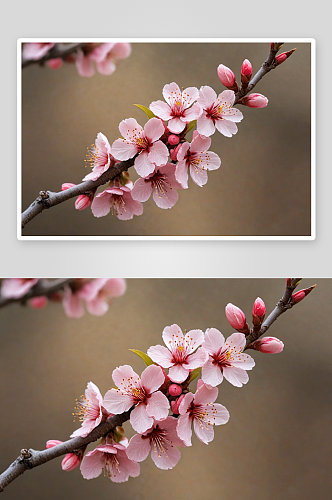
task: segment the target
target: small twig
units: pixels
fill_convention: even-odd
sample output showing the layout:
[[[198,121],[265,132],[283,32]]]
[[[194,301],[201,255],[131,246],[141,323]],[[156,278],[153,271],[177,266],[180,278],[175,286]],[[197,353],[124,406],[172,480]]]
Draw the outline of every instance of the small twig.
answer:
[[[25,449],[21,450],[21,454],[0,476],[0,493],[4,490],[5,487],[26,471],[43,464],[58,457],[74,451],[93,442],[106,435],[117,426],[121,426],[123,422],[127,421],[130,416],[131,408],[130,410],[119,415],[112,416],[92,430],[92,432],[85,437],[76,437],[62,443],[51,448],[40,451],[38,451],[31,449]]]
[[[267,318],[262,324],[260,329],[256,332],[252,329],[249,334],[246,338],[246,345],[245,349],[247,349],[250,344],[266,333],[266,332],[270,327],[278,318],[282,314],[294,306],[291,304],[291,300],[293,292],[301,280],[300,278],[292,278],[289,284],[287,284],[285,291],[282,297],[278,302],[273,310]]]
[[[62,289],[65,285],[70,283],[74,278],[69,278],[61,279],[63,278],[50,281],[41,279],[23,296],[19,298],[0,298],[0,308],[4,307],[12,303],[17,302],[24,304],[28,300],[34,297],[45,296],[49,296]]]
[[[33,64],[37,64],[42,65],[47,61],[51,59],[60,58],[64,58],[69,55],[77,51],[78,48],[84,45],[84,43],[73,43],[71,44],[65,44],[67,45],[60,44],[56,44],[48,51],[46,55],[41,58],[37,60],[26,59],[24,60],[22,56],[22,69]]]
[[[236,93],[235,98],[234,105],[243,97],[253,90],[253,89],[262,78],[270,71],[275,68],[274,61],[276,55],[280,49],[283,44],[281,43],[275,43],[270,49],[269,55],[253,78],[251,80],[247,87],[243,88],[243,87]]]
[[[41,191],[40,194],[32,204],[22,213],[22,228],[24,228],[26,224],[45,209],[50,208],[72,198],[90,191],[108,182],[124,171],[128,170],[134,163],[135,157],[128,160],[111,165],[96,181],[88,180],[64,191],[59,192]]]

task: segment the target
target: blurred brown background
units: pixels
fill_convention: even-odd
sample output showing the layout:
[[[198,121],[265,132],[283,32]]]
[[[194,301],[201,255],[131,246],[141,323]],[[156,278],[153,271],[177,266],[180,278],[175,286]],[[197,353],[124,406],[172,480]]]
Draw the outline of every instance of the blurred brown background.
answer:
[[[25,227],[23,235],[61,236],[66,235],[106,236],[119,235],[148,235],[295,236],[310,235],[310,43],[296,43],[297,50],[290,59],[265,77],[253,91],[267,95],[269,103],[265,109],[255,109],[239,106],[244,115],[237,135],[227,138],[216,132],[212,137],[211,151],[218,153],[222,161],[221,169],[209,173],[209,183],[201,189],[190,181],[189,189],[179,193],[179,200],[172,210],[160,210],[151,199],[144,204],[144,214],[129,221],[120,221],[111,215],[98,219],[93,216],[90,209],[80,212],[74,210],[74,200],[68,201],[38,216]],[[152,101],[162,99],[162,87],[174,80],[180,87],[210,85],[219,95],[224,89],[217,76],[217,67],[221,62],[231,68],[239,81],[241,64],[246,57],[251,61],[255,73],[266,58],[269,50],[269,43],[133,43],[131,57],[122,61],[113,75],[108,77],[96,73],[92,78],[83,78],[79,76],[74,65],[65,65],[59,70],[31,66],[23,70],[23,209],[27,208],[41,190],[59,191],[63,182],[79,183],[88,171],[84,166],[86,148],[93,143],[99,130],[107,136],[111,144],[119,135],[118,125],[124,118],[135,117],[142,126],[145,122],[145,114],[132,104],[137,103],[148,106]],[[286,43],[282,50],[290,50],[295,44]],[[136,179],[136,172],[131,168],[132,180]]]
[[[218,401],[227,407],[231,416],[226,426],[215,427],[215,439],[207,447],[193,436],[193,447],[181,450],[181,460],[173,470],[163,471],[156,468],[150,458],[141,464],[141,476],[118,485],[103,477],[88,481],[82,478],[79,469],[69,473],[62,472],[59,459],[27,472],[12,483],[3,494],[5,499],[32,498],[36,500],[65,498],[110,500],[180,499],[265,500],[311,500],[313,495],[320,500],[330,499],[331,475],[332,375],[331,371],[332,339],[330,334],[332,289],[332,280],[303,279],[302,288],[317,283],[317,288],[302,302],[279,318],[267,334],[278,337],[285,342],[285,350],[277,356],[251,351],[257,365],[249,374],[249,384],[239,389],[224,381],[219,388]],[[263,297],[269,313],[283,293],[285,279],[129,279],[127,294],[115,300],[107,315],[99,318],[87,314],[79,320],[66,318],[60,304],[52,304],[40,311],[13,305],[1,310],[0,365],[0,385],[1,472],[16,458],[23,447],[43,449],[48,438],[66,440],[78,424],[71,421],[75,398],[80,397],[90,379],[98,385],[103,395],[112,384],[111,373],[116,366],[130,363],[139,374],[144,368],[143,362],[127,349],[135,348],[145,351],[151,345],[162,343],[161,334],[165,326],[177,322],[183,329],[217,327],[228,337],[233,331],[224,316],[224,307],[229,301],[241,307],[250,321],[252,305],[257,296]],[[124,426],[130,436],[130,427],[127,422]]]

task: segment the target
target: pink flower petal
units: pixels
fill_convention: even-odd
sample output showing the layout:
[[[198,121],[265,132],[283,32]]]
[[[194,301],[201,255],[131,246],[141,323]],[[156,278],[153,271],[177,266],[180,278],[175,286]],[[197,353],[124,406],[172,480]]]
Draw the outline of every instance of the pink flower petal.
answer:
[[[143,129],[134,118],[130,118],[128,119],[122,120],[119,125],[119,128],[120,132],[125,139],[131,142],[134,138],[141,138],[144,136]]]
[[[243,370],[250,370],[255,366],[255,362],[253,358],[246,354],[243,353],[236,355],[236,358],[231,360],[231,363],[233,367],[237,367],[242,369]]]
[[[101,74],[105,75],[109,75],[113,74],[116,69],[116,66],[114,62],[110,59],[106,59],[104,60],[96,63],[97,71]]]
[[[127,140],[119,138],[113,142],[111,149],[111,153],[113,157],[117,159],[117,160],[124,161],[135,156],[139,150],[137,144],[132,144],[127,141]]]
[[[148,349],[147,352],[148,356],[156,363],[157,363],[164,368],[168,368],[172,366],[173,365],[171,352],[165,347],[164,346],[156,345],[158,346],[153,346]]]
[[[195,405],[204,405],[210,403],[214,403],[218,396],[218,388],[209,386],[204,383],[199,388],[196,392],[194,397]]]
[[[152,448],[151,451],[151,457],[153,461],[157,467],[164,470],[171,469],[177,464],[181,457],[181,454],[177,447],[169,445],[167,447],[164,445],[166,449],[164,453],[159,454],[156,449]]]
[[[214,424],[217,425],[222,425],[226,424],[229,420],[230,416],[228,411],[223,405],[216,403],[213,406],[213,411],[211,408],[211,418],[213,418]]]
[[[150,394],[158,389],[165,381],[165,377],[161,367],[154,365],[150,365],[142,372],[141,377],[141,382],[145,390]]]
[[[145,432],[154,425],[154,419],[148,415],[145,403],[139,403],[132,411],[130,415],[130,422],[132,426],[135,431],[141,434]]]
[[[175,176],[177,180],[185,190],[186,189],[188,188],[188,168],[185,160],[182,160],[178,162],[176,167]]]
[[[242,385],[247,383],[249,379],[249,377],[246,371],[240,368],[234,367],[224,367],[223,370],[223,374],[226,380],[236,387],[242,387]]]
[[[225,136],[228,137],[232,137],[232,135],[236,134],[238,130],[236,124],[232,122],[224,120],[217,120],[215,124],[217,130]]]
[[[111,196],[107,191],[103,191],[103,192],[96,195],[91,205],[91,209],[94,216],[96,217],[100,217],[105,216],[110,212],[111,206]]]
[[[140,202],[144,202],[148,200],[150,198],[152,191],[152,187],[151,182],[147,182],[145,179],[141,178],[135,182],[131,195],[132,194],[133,199]]]
[[[223,92],[218,95],[218,100],[222,101],[226,103],[227,107],[229,107],[233,106],[235,99],[235,95],[234,91],[230,90],[224,90]]]
[[[185,108],[189,108],[190,105],[199,98],[199,92],[197,88],[195,87],[189,87],[185,89],[184,89],[182,93],[182,100]]]
[[[123,365],[113,370],[112,377],[114,382],[119,389],[125,391],[130,391],[133,384],[137,387],[140,382],[140,378],[130,365]]]
[[[197,437],[197,438],[205,444],[207,444],[213,440],[214,438],[214,429],[212,425],[210,425],[206,424],[206,425],[202,424],[198,419],[194,419],[193,426],[194,424],[194,430]]]
[[[189,367],[187,368],[181,364],[177,364],[175,365],[170,367],[168,375],[171,380],[176,383],[180,383],[185,381],[189,374]]]
[[[190,418],[188,413],[185,413],[178,418],[177,431],[179,438],[182,439],[186,446],[190,446],[192,445],[191,441],[192,433],[191,425],[192,421]]]
[[[172,132],[176,134],[178,134],[184,130],[186,123],[179,118],[178,117],[174,118],[171,118],[168,123],[168,129]]]
[[[155,169],[155,165],[150,161],[148,152],[144,151],[142,151],[135,160],[134,165],[134,167],[137,173],[142,177],[146,177],[152,173],[153,173]]]
[[[73,294],[70,288],[69,287],[65,287],[64,292],[64,297],[62,303],[65,313],[68,317],[77,318],[81,318],[84,314],[84,310],[81,299],[78,298],[77,295]]]
[[[204,365],[202,368],[202,378],[205,383],[210,385],[212,386],[216,386],[220,384],[223,380],[223,374],[221,370],[218,365],[215,365],[212,360],[212,358],[210,358]]]
[[[169,156],[169,152],[168,149],[165,144],[161,141],[156,141],[150,148],[148,155],[151,162],[158,166],[165,165],[167,162]]]
[[[164,126],[161,120],[157,118],[150,118],[144,127],[144,133],[145,137],[150,141],[148,142],[154,142],[158,140],[163,134],[165,130]]]
[[[203,111],[202,107],[197,103],[194,103],[193,106],[185,110],[183,114],[183,121],[184,119],[186,123],[196,120],[200,117]]]
[[[132,219],[134,215],[138,216],[142,214],[143,212],[143,207],[141,203],[132,199],[131,193],[124,193],[123,197],[125,202],[125,206],[122,212],[118,213],[117,216],[119,220],[128,220]]]
[[[206,109],[212,106],[215,102],[217,98],[217,94],[216,93],[211,87],[207,86],[202,86],[200,89],[199,93],[199,97],[197,101],[202,107]],[[202,134],[205,135],[207,134]]]
[[[208,182],[208,175],[206,171],[199,168],[195,168],[195,166],[191,165],[190,166],[190,175],[194,183],[199,186],[202,187]]]
[[[164,97],[165,101],[171,106],[177,102],[178,101],[182,102],[182,94],[178,85],[174,82],[165,85],[162,92]]]
[[[244,348],[246,344],[246,338],[244,334],[242,333],[234,333],[229,337],[227,338],[226,345],[227,346],[232,349],[241,350],[241,352]]]
[[[168,104],[160,100],[159,101],[155,101],[151,103],[149,107],[152,112],[158,117],[166,121],[170,119],[172,115],[171,114],[171,109]]]
[[[189,347],[190,347],[187,351],[188,353],[192,353],[203,343],[204,339],[204,334],[202,330],[196,329],[194,330],[190,330],[185,336],[186,341]]]
[[[205,335],[203,346],[206,351],[211,355],[215,353],[220,349],[222,348],[225,342],[225,339],[221,332],[215,328],[210,328],[206,330]]]
[[[151,444],[150,446],[149,440],[138,434],[137,434],[132,437],[126,450],[127,456],[132,460],[139,462],[144,461],[147,457],[151,449]]]
[[[108,304],[104,299],[97,298],[90,301],[86,302],[86,307],[89,313],[93,315],[100,316],[104,315],[108,310],[109,309],[109,305]]]
[[[118,42],[120,43],[115,43],[115,44],[112,50],[112,53],[116,59],[123,59],[128,57],[131,53],[131,44],[126,42]]]
[[[207,116],[205,112],[203,112],[203,114],[198,118],[197,123],[197,131],[201,134],[205,136],[210,136],[214,134],[215,132],[215,125],[211,117]]]
[[[210,148],[211,144],[211,138],[197,133],[193,139],[191,143],[190,148],[191,153],[198,153],[203,151],[207,151]]]
[[[178,151],[177,155],[177,159],[180,161],[184,160],[185,157],[190,147],[191,150],[191,145],[187,142],[185,142],[180,148]]]
[[[113,388],[105,393],[104,401],[103,405],[108,412],[115,414],[120,414],[128,410],[133,406],[134,402],[133,396],[126,394],[124,394],[117,390]]]
[[[167,188],[163,188],[163,194],[161,194],[155,190],[153,192],[153,198],[156,204],[159,208],[166,209],[172,208],[178,200],[178,194],[176,190],[171,187]]]
[[[126,291],[126,280],[122,278],[108,278],[103,288],[108,295],[112,297],[119,297],[123,295]]]
[[[169,402],[167,398],[164,394],[159,391],[152,393],[148,400],[146,408],[148,415],[152,417],[157,420],[163,420],[167,418],[170,406]]]
[[[92,479],[97,477],[101,474],[102,470],[105,465],[106,459],[104,453],[96,449],[92,451],[87,453],[84,457],[81,464],[80,469],[82,474],[85,479]]]
[[[163,340],[168,349],[172,351],[177,348],[178,339],[180,338],[184,338],[181,328],[177,324],[173,324],[170,326],[168,326],[164,328],[162,335]]]
[[[113,482],[118,483],[124,482],[128,480],[129,476],[132,477],[137,477],[140,472],[140,466],[134,461],[129,459],[126,454],[126,451],[118,450],[116,458],[118,463],[114,464],[112,468],[112,474],[110,478]]]
[[[181,415],[184,415],[187,411],[190,405],[194,399],[194,395],[190,392],[186,394],[185,393],[184,397],[181,402],[179,407],[179,411]]]
[[[208,359],[208,355],[206,351],[201,347],[194,353],[189,357],[188,358],[187,365],[190,370],[201,367],[205,364]]]
[[[78,49],[77,52],[76,67],[78,72],[80,76],[89,77],[93,76],[95,72],[93,62],[88,57],[84,56],[82,49]]]

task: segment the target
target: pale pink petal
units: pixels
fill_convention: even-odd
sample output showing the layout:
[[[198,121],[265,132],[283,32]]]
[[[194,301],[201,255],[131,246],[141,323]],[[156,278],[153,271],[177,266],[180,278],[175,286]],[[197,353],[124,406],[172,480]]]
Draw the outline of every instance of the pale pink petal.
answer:
[[[104,315],[108,310],[109,306],[105,299],[104,299],[97,298],[86,302],[86,307],[89,313],[93,315],[100,316]]]
[[[113,370],[112,377],[114,382],[118,388],[124,391],[130,390],[130,387],[133,385],[138,386],[140,382],[140,379],[137,373],[133,369],[130,365],[123,365]]]
[[[243,117],[243,114],[238,109],[234,108],[229,108],[231,109],[223,109],[222,114],[225,120],[233,122],[238,122],[242,121]]]
[[[78,296],[79,297],[88,301],[95,299],[100,291],[106,283],[107,282],[107,278],[96,278],[87,283],[81,288],[77,294]]]
[[[85,392],[86,397],[95,405],[97,406],[101,406],[103,402],[103,399],[99,389],[91,380],[87,385],[87,388]]]
[[[115,414],[120,414],[130,409],[133,405],[135,401],[133,396],[128,394],[124,394],[117,390],[113,388],[105,393],[104,401],[103,405],[108,412]]]
[[[171,326],[168,326],[164,328],[162,335],[163,340],[168,349],[170,349],[172,352],[177,349],[179,339],[183,339],[184,341],[184,336],[180,327],[176,324],[172,324]]]
[[[205,333],[204,341],[203,346],[207,352],[211,355],[219,351],[223,346],[225,342],[225,339],[221,332],[215,328],[208,328]]]
[[[103,43],[98,46],[93,49],[93,50],[89,55],[89,57],[93,60],[97,62],[100,62],[104,60],[108,54],[113,48],[115,44],[113,43]]]
[[[102,452],[97,449],[87,453],[84,457],[81,463],[80,469],[82,474],[85,479],[92,479],[97,477],[101,474],[102,470],[105,465],[106,461],[106,455]]]
[[[143,129],[134,118],[130,118],[128,119],[122,120],[119,125],[119,128],[120,132],[124,138],[130,141],[135,137],[137,137],[142,138],[144,134],[143,133]]]
[[[208,353],[201,347],[194,353],[189,356],[187,361],[187,365],[190,370],[201,367],[205,364],[208,359]]]
[[[183,415],[186,413],[190,405],[194,399],[194,395],[190,392],[186,394],[185,395],[180,404],[179,409],[180,414]]]
[[[173,365],[171,352],[165,347],[164,346],[156,345],[158,346],[153,346],[148,349],[147,352],[148,356],[156,363],[165,368],[169,368]]]
[[[184,130],[185,126],[185,122],[181,120],[182,119],[177,117],[175,118],[171,118],[168,123],[168,129],[172,132],[176,134],[178,134]]]
[[[138,434],[137,434],[132,437],[126,450],[127,456],[132,460],[139,462],[144,461],[147,457],[151,449],[151,445],[150,444],[149,439],[145,438]]]
[[[152,417],[157,420],[163,420],[167,418],[170,406],[169,402],[167,398],[164,394],[159,391],[152,393],[148,399],[146,408],[148,415]]]
[[[228,137],[232,137],[232,135],[236,134],[238,130],[236,124],[232,122],[228,122],[225,120],[217,120],[215,124],[217,130],[225,136]]]
[[[183,114],[182,120],[186,122],[187,123],[198,119],[201,115],[203,111],[202,107],[197,103],[196,102],[193,106],[185,110]]]
[[[124,192],[123,197],[125,202],[125,206],[123,210],[123,212],[117,214],[118,219],[121,220],[128,220],[132,219],[134,215],[138,216],[142,214],[143,212],[143,205],[139,202],[132,199],[131,193],[128,193]]]
[[[215,102],[217,98],[217,94],[216,93],[211,87],[207,86],[202,86],[200,89],[199,93],[199,97],[197,101],[204,109],[211,107]],[[202,134],[205,135],[207,134]]]
[[[185,160],[180,160],[177,164],[175,172],[175,176],[177,180],[185,190],[188,188],[188,168]]]
[[[186,446],[184,442],[179,437],[177,433],[177,427],[178,419],[174,417],[170,416],[167,419],[161,422],[160,427],[168,432],[168,436],[169,438],[175,446],[185,447]]]
[[[29,60],[36,60],[40,59],[45,56],[50,49],[54,46],[54,43],[24,43],[23,48],[23,58]]]
[[[235,95],[234,91],[230,90],[224,90],[223,92],[218,95],[218,100],[223,101],[221,102],[226,103],[227,107],[229,107],[233,106],[235,99]]]
[[[80,76],[89,77],[93,76],[95,72],[94,68],[93,61],[84,55],[82,50],[78,49],[77,52],[76,67],[78,72]]]
[[[142,177],[146,177],[152,173],[153,173],[155,169],[155,165],[150,161],[148,152],[144,151],[142,151],[135,160],[134,165],[134,167],[137,173]]]
[[[221,370],[218,365],[214,364],[212,358],[210,358],[204,365],[202,368],[202,378],[204,382],[204,383],[208,384],[212,386],[216,386],[220,384],[223,380],[223,374]],[[202,347],[205,348],[205,345]]]
[[[205,114],[205,112],[198,118],[197,123],[197,131],[201,134],[206,136],[210,136],[214,134],[215,132],[215,125],[212,119],[212,118]]]
[[[165,101],[171,106],[177,102],[178,101],[182,102],[182,94],[178,85],[174,82],[165,85],[162,92],[164,97]]]
[[[177,364],[175,365],[170,367],[168,375],[171,380],[176,383],[180,383],[185,381],[187,378],[189,374],[189,367],[186,368],[183,364]]]
[[[203,170],[192,165],[190,165],[190,175],[194,183],[199,186],[202,187],[208,182],[208,176],[207,171]]]
[[[100,62],[96,62],[97,71],[101,74],[105,75],[109,75],[113,74],[116,69],[116,66],[114,62],[110,59],[106,59]]]
[[[211,144],[211,138],[197,133],[193,139],[191,143],[190,148],[191,153],[197,152],[201,152],[206,151],[210,148]]]
[[[19,298],[24,296],[38,281],[38,279],[33,279],[9,278],[3,280],[1,286],[1,296],[5,298]]]
[[[234,367],[224,367],[223,370],[223,374],[226,380],[236,387],[242,387],[242,385],[247,383],[249,379],[249,377],[246,371],[240,368]]]
[[[127,481],[129,477],[137,477],[140,472],[140,467],[135,461],[131,460],[127,457],[126,451],[119,450],[116,457],[119,463],[118,467],[114,465],[112,469],[112,473],[111,480],[114,482],[119,483]]]
[[[62,303],[64,310],[66,315],[73,318],[79,318],[83,316],[84,314],[84,310],[81,299],[78,298],[77,295],[73,294],[70,288],[69,287],[65,287],[64,292],[64,297]]]
[[[122,161],[126,160],[135,156],[139,150],[137,144],[133,144],[128,142],[127,140],[119,138],[113,142],[111,149],[111,153],[114,158]]]
[[[219,168],[221,164],[221,161],[219,156],[215,153],[208,151],[198,154],[197,152],[196,157],[201,160],[200,167],[209,170],[214,170]]]
[[[179,149],[177,155],[177,159],[180,161],[184,160],[185,157],[190,147],[191,150],[191,145],[187,142],[185,142]]]
[[[199,96],[199,92],[197,88],[195,87],[187,87],[182,93],[182,100],[185,107],[186,108],[188,108],[193,102],[197,100]]]
[[[158,169],[161,174],[167,176],[167,182],[170,184],[171,188],[178,189],[182,189],[182,188],[181,184],[177,181],[175,175],[176,165],[172,163],[168,162],[166,165],[162,166]]]
[[[111,200],[111,196],[107,191],[103,191],[103,192],[96,195],[92,203],[91,208],[92,212],[95,217],[99,217],[106,216],[110,211],[112,205]]]
[[[204,383],[200,387],[196,392],[194,398],[195,405],[204,405],[210,403],[214,403],[218,396],[218,391],[217,387],[212,387]]]
[[[176,446],[164,445],[165,452],[159,454],[156,449],[152,448],[151,451],[151,457],[153,461],[157,467],[164,470],[171,469],[177,464],[181,457],[181,453]]]
[[[161,141],[156,141],[150,148],[148,155],[151,162],[158,166],[165,165],[167,162],[169,156],[169,152],[167,146]]]
[[[230,361],[232,365],[232,366],[240,368],[244,370],[250,370],[255,366],[255,362],[253,358],[247,354],[241,353],[240,354],[236,354]]]
[[[159,101],[155,101],[151,103],[149,107],[152,112],[157,116],[161,118],[166,121],[170,119],[172,115],[171,114],[171,109],[168,104],[160,100]]]
[[[120,43],[115,43],[113,49],[112,48],[112,53],[116,59],[123,59],[128,57],[131,53],[131,47],[130,43],[124,42],[118,42]]]
[[[178,418],[177,431],[177,433],[180,439],[184,442],[186,446],[190,446],[192,445],[191,441],[192,433],[191,425],[192,421],[190,418],[188,413],[185,413]]]
[[[132,411],[130,415],[130,422],[134,430],[140,434],[145,432],[154,425],[154,419],[148,415],[145,403],[139,403]]]
[[[153,191],[153,198],[156,204],[159,208],[166,209],[172,208],[178,200],[178,195],[177,191],[170,186],[169,188],[164,187],[163,192],[163,194],[161,194],[156,190]]]
[[[144,133],[145,137],[150,141],[148,142],[154,142],[158,140],[163,134],[165,130],[164,126],[161,120],[157,118],[150,118],[144,127]]]
[[[242,333],[234,333],[226,339],[226,346],[230,347],[229,348],[242,351],[245,347],[246,343],[246,338],[244,334]]]
[[[209,411],[210,417],[210,421],[215,423],[213,424],[217,425],[221,425],[226,424],[229,420],[230,416],[228,411],[223,405],[216,403],[211,408]]]
[[[126,280],[122,278],[108,278],[103,288],[104,290],[109,296],[114,297],[118,297],[123,295],[126,291]]]
[[[145,390],[150,394],[158,389],[165,381],[165,377],[161,367],[154,365],[150,365],[142,372],[141,377],[141,382]]]
[[[131,193],[134,200],[141,202],[145,202],[146,201],[150,198],[152,191],[152,187],[151,182],[142,178],[139,178],[135,183],[133,189]]]
[[[195,330],[191,330],[185,334],[185,339],[188,346],[187,351],[187,353],[191,353],[193,352],[203,343],[204,339],[204,334],[202,330],[196,329]]]
[[[205,444],[207,444],[213,440],[214,438],[214,430],[213,425],[210,425],[206,423],[201,424],[201,423],[198,419],[194,419],[193,426],[194,424],[194,430],[197,437],[197,438]]]

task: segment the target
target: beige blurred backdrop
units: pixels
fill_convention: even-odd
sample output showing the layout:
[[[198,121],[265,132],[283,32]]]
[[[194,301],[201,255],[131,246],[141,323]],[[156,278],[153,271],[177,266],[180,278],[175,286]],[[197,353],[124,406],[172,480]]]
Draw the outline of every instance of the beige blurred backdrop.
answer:
[[[226,406],[230,413],[230,422],[215,428],[215,439],[207,447],[193,436],[193,447],[181,450],[181,460],[172,471],[158,470],[149,457],[141,466],[141,476],[123,484],[115,484],[103,476],[89,481],[82,479],[79,469],[66,474],[60,469],[61,458],[27,472],[8,486],[3,494],[5,499],[32,498],[36,500],[64,498],[110,500],[180,499],[263,500],[311,500],[314,493],[316,499],[325,500],[330,499],[332,458],[330,431],[332,423],[331,378],[332,337],[330,333],[332,289],[332,280],[303,279],[303,287],[317,283],[317,288],[302,302],[279,318],[267,333],[285,342],[285,350],[277,356],[250,351],[257,364],[249,374],[249,384],[239,389],[225,381],[220,385],[218,401]],[[98,385],[103,395],[113,384],[111,376],[114,367],[129,363],[139,374],[144,368],[143,362],[127,349],[135,348],[146,352],[148,347],[162,342],[161,335],[165,326],[177,323],[184,329],[216,327],[227,337],[233,332],[224,315],[224,308],[229,301],[241,307],[250,321],[252,305],[257,296],[263,297],[269,313],[283,293],[285,280],[279,279],[129,279],[126,295],[115,300],[108,313],[101,318],[87,314],[78,320],[65,317],[61,304],[52,304],[40,311],[14,304],[1,310],[0,365],[0,386],[1,472],[15,459],[23,448],[43,449],[47,439],[66,440],[78,425],[72,422],[73,407],[90,380]],[[130,437],[130,426],[127,422],[124,426]]]
[[[159,209],[151,199],[144,204],[144,214],[129,221],[120,221],[111,215],[97,219],[92,214],[90,208],[82,212],[74,210],[74,200],[70,200],[39,215],[25,227],[22,235],[53,236],[171,235],[224,236],[310,236],[310,168],[310,43],[286,43],[282,50],[290,50],[296,45],[298,50],[279,67],[264,77],[254,90],[267,96],[270,102],[264,110],[239,106],[244,115],[237,135],[227,138],[216,132],[212,137],[211,149],[221,157],[222,164],[219,170],[210,172],[208,184],[201,189],[190,180],[188,190],[179,192],[179,202],[170,210]],[[217,68],[220,62],[231,68],[239,81],[241,64],[246,57],[251,61],[255,74],[269,53],[269,43],[132,43],[132,56],[122,62],[112,76],[104,76],[97,73],[91,78],[80,77],[74,65],[65,65],[59,70],[31,66],[24,69],[22,75],[23,117],[22,121],[23,179],[23,210],[37,197],[40,190],[60,191],[62,182],[79,183],[88,171],[84,166],[86,148],[94,142],[98,132],[104,132],[111,144],[119,135],[118,125],[124,118],[135,117],[142,126],[146,120],[145,114],[132,104],[136,103],[148,106],[153,101],[162,99],[162,89],[165,84],[174,81],[181,87],[209,85],[219,94],[225,89],[218,79]],[[134,170],[130,169],[133,181],[137,178]]]

